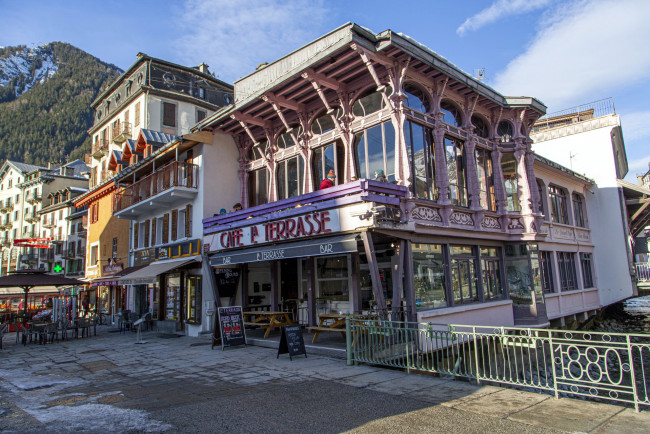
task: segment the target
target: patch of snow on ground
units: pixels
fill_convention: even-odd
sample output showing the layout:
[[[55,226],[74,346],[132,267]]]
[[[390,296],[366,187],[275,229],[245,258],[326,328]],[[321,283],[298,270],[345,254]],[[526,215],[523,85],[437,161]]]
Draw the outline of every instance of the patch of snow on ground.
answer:
[[[25,48],[22,52],[0,59],[0,86],[7,86],[13,78],[20,76],[22,73],[25,77],[25,86],[22,92],[17,88],[16,91],[16,97],[30,89],[37,83],[43,83],[58,71],[58,65],[52,54],[46,51],[43,46],[31,48]],[[43,64],[30,75],[30,66],[40,57]]]

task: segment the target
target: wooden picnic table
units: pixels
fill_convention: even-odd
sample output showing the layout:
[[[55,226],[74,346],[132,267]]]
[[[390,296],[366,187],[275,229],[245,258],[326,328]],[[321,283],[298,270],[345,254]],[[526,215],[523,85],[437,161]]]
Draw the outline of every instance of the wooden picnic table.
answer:
[[[264,338],[267,338],[273,328],[281,327],[289,325],[295,325],[296,323],[292,320],[290,312],[264,311],[247,311],[243,313],[245,326],[258,326],[265,331]]]
[[[307,327],[310,332],[314,332],[314,336],[312,340],[313,345],[317,342],[318,337],[321,332],[340,332],[343,338],[345,338],[346,328],[345,321],[348,316],[354,320],[374,319],[376,317],[362,314],[345,314],[330,313],[326,314],[318,314],[319,322],[318,326]]]

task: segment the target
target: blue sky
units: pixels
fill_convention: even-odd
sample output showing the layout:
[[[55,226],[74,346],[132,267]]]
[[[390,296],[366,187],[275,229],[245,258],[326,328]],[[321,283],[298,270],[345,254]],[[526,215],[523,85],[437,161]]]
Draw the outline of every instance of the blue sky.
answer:
[[[551,112],[611,97],[622,120],[630,171],[626,179],[635,182],[635,175],[647,171],[650,160],[650,50],[646,45],[650,38],[650,0],[500,0],[342,1],[261,0],[91,1],[0,0],[0,10],[4,17],[0,45],[38,45],[54,41],[69,42],[105,61],[126,69],[135,61],[138,51],[185,65],[197,65],[204,60],[221,80],[231,82],[253,71],[259,63],[276,59],[350,20],[377,32],[389,29],[407,34],[442,55],[468,73],[485,67],[487,83],[503,94],[533,96],[543,101]]]

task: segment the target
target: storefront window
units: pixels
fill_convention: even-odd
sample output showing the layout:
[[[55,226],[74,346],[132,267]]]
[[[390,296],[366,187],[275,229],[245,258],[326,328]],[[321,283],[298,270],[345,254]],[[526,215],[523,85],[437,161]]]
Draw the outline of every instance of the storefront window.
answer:
[[[404,87],[403,91],[407,98],[404,101],[404,105],[405,105],[414,110],[424,113],[428,113],[430,109],[429,101],[424,91],[423,91],[418,87],[414,85],[407,83]]]
[[[180,320],[180,301],[181,289],[180,274],[171,274],[166,276],[166,293],[165,320],[169,320],[176,321]]]
[[[277,178],[279,199],[285,199],[303,194],[304,169],[303,158],[300,156],[296,156],[280,162],[279,161],[277,168]]]
[[[550,293],[554,292],[553,277],[552,267],[553,259],[553,252],[549,251],[539,251],[540,268],[540,272],[542,284],[542,288],[544,292]]]
[[[355,135],[356,151],[359,178],[374,179],[376,171],[382,170],[390,183],[395,180],[395,146],[394,142],[395,136],[395,131],[391,121],[389,121],[358,133]]]
[[[495,247],[481,247],[480,251],[482,270],[482,275],[484,300],[494,300],[501,299],[503,295],[503,290],[500,271],[501,265],[501,261],[498,254],[498,249]]]
[[[532,297],[531,276],[531,272],[528,257],[528,250],[526,244],[513,244],[505,246],[506,266],[506,275],[509,294],[515,304],[531,305],[533,301]]]
[[[185,302],[186,310],[186,320],[190,323],[201,323],[201,276],[187,276],[186,281],[186,298]]]
[[[436,244],[414,244],[412,248],[413,254],[414,279],[415,291],[415,302],[417,310],[425,310],[442,307],[446,307],[448,304],[445,287],[444,260],[442,250],[442,245]]]
[[[371,90],[370,92],[355,101],[352,108],[352,111],[355,117],[363,117],[375,112],[379,111],[385,107],[385,100],[383,97],[383,93],[375,90]]]
[[[506,210],[512,212],[517,212],[521,211],[521,208],[518,195],[518,191],[517,170],[515,156],[511,153],[504,153],[502,157],[502,162],[501,162],[506,194]]]
[[[411,189],[415,197],[424,199],[437,200],[437,192],[435,184],[435,178],[434,149],[431,130],[413,122],[407,121],[404,128],[411,169]]]
[[[452,288],[454,296],[454,304],[457,305],[470,303],[478,301],[478,282],[476,270],[475,259],[473,255],[471,246],[455,246],[450,246],[451,264]]]
[[[347,301],[349,297],[348,285],[349,281],[348,276],[347,256],[337,256],[331,257],[318,258],[316,267],[317,273],[317,284],[319,292],[318,298],[322,300],[335,301]]]

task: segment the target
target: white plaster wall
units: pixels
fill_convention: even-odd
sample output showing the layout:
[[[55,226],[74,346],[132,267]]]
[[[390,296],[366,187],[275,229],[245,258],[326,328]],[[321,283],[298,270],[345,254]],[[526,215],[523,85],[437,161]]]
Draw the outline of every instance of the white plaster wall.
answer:
[[[533,150],[540,155],[585,175],[596,182],[592,193],[587,192],[587,210],[592,239],[595,247],[594,258],[594,266],[602,305],[608,305],[632,296],[633,290],[627,254],[627,243],[618,188],[616,182],[616,172],[613,146],[610,134],[614,126],[608,126],[589,131],[534,143]],[[532,135],[534,140],[542,135]]]
[[[177,122],[175,135],[180,135],[187,134],[192,126],[196,125],[196,116],[197,106],[193,104],[172,99],[173,98],[163,98],[155,96],[150,96],[147,107],[148,125],[148,129],[159,131],[163,131],[162,118],[162,102],[169,102],[176,105],[176,116]],[[205,110],[208,117],[214,112],[209,110],[200,108],[200,110]]]
[[[230,135],[215,132],[212,144],[204,146],[203,156],[204,160],[204,169],[202,173],[199,194],[203,199],[203,219],[219,213],[220,208],[231,213],[233,205],[241,200],[239,176],[239,152],[233,139]],[[197,233],[203,233],[201,218],[197,220],[201,227]]]

